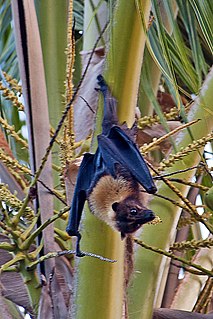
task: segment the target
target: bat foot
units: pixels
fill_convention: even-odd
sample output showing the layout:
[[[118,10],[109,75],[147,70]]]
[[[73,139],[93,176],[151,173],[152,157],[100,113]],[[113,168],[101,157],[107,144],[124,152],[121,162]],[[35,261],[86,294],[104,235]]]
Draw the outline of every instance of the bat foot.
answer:
[[[76,249],[76,256],[79,257],[84,257],[85,255],[80,249],[80,245],[81,235],[78,231],[76,235],[77,236]]]
[[[108,89],[108,87],[102,75],[100,73],[97,77],[97,82],[100,87],[99,89],[98,87],[98,91],[102,91],[104,93],[105,91],[105,94]]]

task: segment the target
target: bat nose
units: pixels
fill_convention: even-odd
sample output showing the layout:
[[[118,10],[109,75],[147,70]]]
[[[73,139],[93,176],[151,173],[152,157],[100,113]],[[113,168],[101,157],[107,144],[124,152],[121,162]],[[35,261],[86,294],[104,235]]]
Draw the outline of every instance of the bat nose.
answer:
[[[141,218],[141,223],[143,224],[151,221],[155,219],[156,216],[155,215],[152,210],[147,209],[143,211],[143,216]]]
[[[155,218],[155,215],[152,210],[147,209],[145,212],[145,214],[148,216],[146,217]]]

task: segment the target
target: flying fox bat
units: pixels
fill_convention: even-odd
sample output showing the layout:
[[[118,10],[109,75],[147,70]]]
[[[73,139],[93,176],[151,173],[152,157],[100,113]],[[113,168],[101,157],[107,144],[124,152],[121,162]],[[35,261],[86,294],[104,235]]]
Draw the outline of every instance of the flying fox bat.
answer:
[[[92,213],[105,222],[114,229],[120,232],[122,240],[126,234],[132,233],[139,229],[142,225],[153,220],[155,216],[153,212],[145,207],[143,203],[142,186],[148,193],[153,194],[157,190],[146,163],[133,140],[133,129],[128,129],[126,125],[119,126],[116,111],[116,101],[112,96],[106,83],[103,77],[100,74],[97,78],[99,86],[104,98],[104,115],[102,125],[102,133],[98,137],[98,147],[95,154],[86,153],[83,158],[78,174],[68,222],[67,231],[69,235],[77,237],[76,252],[76,256],[83,256],[79,245],[81,237],[79,230],[79,226],[85,201],[87,200]]]

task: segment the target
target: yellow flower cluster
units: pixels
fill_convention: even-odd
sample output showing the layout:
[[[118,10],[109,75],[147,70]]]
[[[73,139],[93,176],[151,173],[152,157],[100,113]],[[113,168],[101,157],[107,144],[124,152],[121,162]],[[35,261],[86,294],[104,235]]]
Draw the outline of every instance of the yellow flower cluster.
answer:
[[[22,206],[22,201],[17,198],[17,196],[11,193],[7,185],[3,184],[0,184],[0,201],[3,202],[10,207],[16,211],[18,211]],[[34,212],[30,207],[26,207],[25,210],[25,214],[29,216],[34,216]]]
[[[3,98],[4,96],[6,100],[10,100],[13,104],[13,106],[19,107],[18,108],[19,111],[23,111],[24,110],[24,106],[23,105],[18,99],[18,98],[14,92],[8,88],[5,87],[1,81],[0,82],[0,91],[2,91]]]
[[[207,238],[209,239],[201,240],[195,240],[179,242],[174,243],[170,248],[170,250],[174,250],[181,251],[189,249],[191,250],[194,249],[198,249],[203,247],[204,248],[211,248],[209,247],[213,246],[213,238]]]
[[[160,119],[158,115],[155,115],[151,116],[145,116],[139,119],[137,124],[140,129],[142,129],[146,126],[152,126],[153,124],[160,123]],[[179,113],[180,111],[175,107],[171,109],[170,112],[166,113],[163,113],[166,120],[173,120],[177,118],[179,118]]]
[[[3,74],[5,78],[5,79],[9,85],[10,85],[11,89],[15,90],[17,93],[18,91],[21,96],[22,92],[22,86],[18,84],[18,81],[14,78],[5,72],[3,70]]]
[[[19,163],[16,159],[9,156],[0,148],[0,159],[7,167],[12,169],[13,170],[17,169],[23,173],[30,174],[31,174],[31,170],[25,166],[20,164]]]
[[[28,148],[28,143],[17,134],[15,130],[14,126],[9,125],[7,121],[4,119],[0,117],[0,123],[2,126],[4,128],[9,131],[11,136],[14,138],[15,138],[16,141],[21,143],[25,148]]]
[[[205,146],[205,144],[213,139],[213,133],[211,133],[207,135],[207,136],[195,141],[194,141],[186,147],[181,149],[180,151],[175,154],[170,154],[168,158],[161,161],[161,162],[157,170],[159,172],[163,171],[167,168],[172,166],[175,162],[180,160],[185,156],[189,154],[190,152],[199,150],[201,147]]]

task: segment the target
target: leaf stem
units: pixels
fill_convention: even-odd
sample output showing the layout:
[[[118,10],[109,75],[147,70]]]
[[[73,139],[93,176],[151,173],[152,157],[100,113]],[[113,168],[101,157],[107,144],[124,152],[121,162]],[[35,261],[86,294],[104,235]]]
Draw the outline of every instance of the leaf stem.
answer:
[[[170,252],[168,252],[159,248],[150,246],[151,245],[146,244],[142,241],[137,239],[138,238],[134,238],[134,242],[141,246],[142,247],[148,250],[150,250],[157,253],[168,257],[181,262],[200,271],[210,277],[213,277],[213,271],[208,270],[199,265],[185,259],[181,257],[179,257],[174,254]]]

